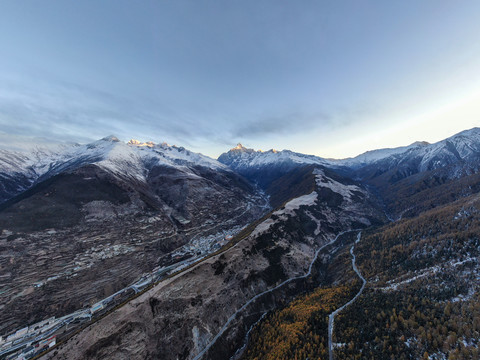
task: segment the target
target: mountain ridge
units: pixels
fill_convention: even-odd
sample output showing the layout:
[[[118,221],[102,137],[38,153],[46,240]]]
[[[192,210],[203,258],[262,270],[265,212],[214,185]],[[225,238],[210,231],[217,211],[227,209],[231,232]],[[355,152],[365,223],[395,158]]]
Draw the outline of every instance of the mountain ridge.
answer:
[[[223,163],[231,165],[234,169],[247,166],[258,166],[263,165],[277,161],[284,161],[288,160],[299,163],[315,163],[330,166],[341,166],[357,168],[382,160],[391,156],[398,156],[407,152],[418,151],[422,151],[422,149],[437,149],[443,145],[454,142],[461,148],[464,156],[468,153],[469,142],[471,146],[472,140],[480,144],[480,127],[464,130],[449,137],[434,143],[429,143],[425,141],[416,141],[410,145],[393,148],[384,148],[369,150],[356,156],[347,158],[339,159],[325,158],[318,156],[299,153],[288,150],[284,150],[280,151],[272,149],[267,151],[257,150],[245,147],[240,143],[235,147],[224,153],[219,156],[218,160]],[[479,151],[479,147],[470,150]]]
[[[135,307],[122,307],[90,328],[96,336],[80,332],[81,350],[69,342],[61,352],[65,358],[96,358],[126,351],[133,357],[197,358],[205,354],[209,358],[228,358],[243,339],[248,328],[257,322],[263,312],[282,306],[296,295],[320,285],[335,286],[339,282],[351,282],[350,256],[345,251],[353,238],[345,233],[368,227],[373,233],[389,219],[398,224],[456,201],[463,202],[480,191],[480,129],[473,128],[433,144],[415,143],[405,147],[372,151],[356,162],[344,163],[285,150],[256,151],[239,144],[220,159],[223,163],[181,147],[131,140],[126,143],[111,135],[44,160],[33,186],[4,203],[0,212],[0,246],[8,255],[0,259],[0,276],[6,279],[0,298],[4,332],[55,315],[82,312],[95,313],[96,305],[105,302],[113,306],[113,295],[119,293],[122,304],[141,288],[150,284],[147,291],[135,300]],[[164,271],[175,271],[180,271],[163,283]],[[454,212],[463,216],[468,213],[457,207]],[[366,249],[363,256],[374,257]],[[163,284],[155,288],[153,279]],[[145,319],[139,327],[138,318]],[[68,295],[70,302],[61,301]]]

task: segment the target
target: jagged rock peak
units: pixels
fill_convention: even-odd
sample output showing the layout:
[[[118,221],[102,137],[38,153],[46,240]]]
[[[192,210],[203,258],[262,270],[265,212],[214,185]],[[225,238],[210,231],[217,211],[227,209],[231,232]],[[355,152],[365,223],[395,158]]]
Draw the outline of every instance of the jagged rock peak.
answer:
[[[230,149],[229,152],[230,153],[254,153],[257,152],[253,149],[244,147],[241,143],[238,143],[236,147]]]
[[[247,148],[245,147],[240,143],[238,143],[237,146],[229,150],[232,151],[254,151],[254,149]]]
[[[275,149],[271,149],[267,151],[264,151],[260,149],[259,150],[255,150],[251,148],[247,148],[240,143],[238,143],[236,147],[232,148],[231,148],[229,152],[238,152],[257,153],[277,153],[281,152]]]
[[[149,147],[151,148],[155,146],[155,144],[151,141],[145,142],[141,142],[137,140],[133,139],[132,139],[128,141],[127,145],[133,146],[144,147]]]

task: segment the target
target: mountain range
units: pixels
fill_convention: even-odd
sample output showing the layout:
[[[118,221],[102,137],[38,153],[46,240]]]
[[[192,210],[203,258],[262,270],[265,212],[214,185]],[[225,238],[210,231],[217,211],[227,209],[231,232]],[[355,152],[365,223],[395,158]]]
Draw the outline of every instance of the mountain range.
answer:
[[[131,140],[125,144],[112,135],[87,145],[40,142],[1,147],[0,154],[0,318],[0,333],[4,339],[29,324],[28,335],[14,336],[11,344],[0,339],[0,356],[39,355],[35,347],[42,339],[39,323],[55,316],[54,330],[59,345],[43,356],[68,359],[125,358],[199,359],[252,358],[301,358],[326,356],[328,352],[344,359],[362,352],[377,356],[399,350],[407,359],[434,352],[439,359],[455,352],[462,342],[473,354],[476,327],[463,339],[447,344],[424,343],[420,328],[397,324],[392,350],[369,347],[377,338],[356,342],[342,316],[335,334],[325,317],[357,294],[345,311],[356,322],[350,310],[368,298],[370,312],[393,291],[401,291],[402,296],[433,268],[446,261],[453,263],[478,256],[478,235],[467,229],[476,229],[477,199],[480,188],[480,128],[470,129],[433,144],[418,142],[401,148],[373,150],[349,159],[334,160],[282,150],[256,151],[239,144],[215,160],[181,147]],[[414,308],[422,306],[428,316],[441,303],[463,295],[458,312],[471,305],[478,288],[478,260],[464,264],[465,274],[456,273],[458,265],[448,267],[449,279],[431,278],[431,289],[442,283],[459,290],[454,293],[427,293],[421,298],[408,300]],[[317,296],[328,308],[302,312],[313,340],[274,340],[269,331],[279,334],[287,324],[300,324],[298,306],[306,306],[310,296]],[[332,337],[349,337],[353,346],[332,346]],[[282,320],[286,306],[292,315],[286,323]],[[431,237],[438,241],[438,247],[427,248]],[[366,274],[360,291],[358,274]],[[386,334],[379,330],[372,330],[380,340]],[[455,241],[470,244],[467,251]],[[360,263],[355,270],[354,250]],[[381,262],[374,262],[375,254],[381,254]],[[12,346],[20,338],[22,346]],[[458,249],[454,254],[445,247]],[[456,236],[450,229],[456,224]]]

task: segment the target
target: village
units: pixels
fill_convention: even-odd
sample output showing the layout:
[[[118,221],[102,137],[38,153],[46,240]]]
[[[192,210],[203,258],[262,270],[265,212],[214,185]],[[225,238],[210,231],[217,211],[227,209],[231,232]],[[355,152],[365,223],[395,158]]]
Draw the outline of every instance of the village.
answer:
[[[181,247],[170,255],[171,264],[166,266],[158,266],[149,273],[144,274],[132,284],[97,302],[91,306],[58,318],[54,316],[31,325],[22,328],[10,334],[0,337],[0,358],[7,360],[19,359],[17,360],[30,359],[56,345],[57,341],[66,338],[81,326],[85,326],[91,321],[104,315],[150,285],[156,283],[166,276],[179,271],[200,260],[206,256],[218,250],[230,241],[243,228],[239,226],[232,229],[203,237],[194,238],[191,242]],[[97,256],[104,259],[125,250],[118,246],[114,246],[112,255],[108,252],[91,250]],[[44,281],[34,283],[33,287],[40,287],[58,278],[64,274],[58,274],[48,278]],[[77,262],[77,266],[88,266],[88,262]]]

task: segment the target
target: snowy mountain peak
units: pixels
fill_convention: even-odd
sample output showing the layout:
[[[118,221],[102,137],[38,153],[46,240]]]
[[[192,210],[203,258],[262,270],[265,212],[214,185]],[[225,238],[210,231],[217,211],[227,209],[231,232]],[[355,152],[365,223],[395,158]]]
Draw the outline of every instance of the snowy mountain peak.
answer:
[[[338,165],[356,168],[374,163],[381,160],[411,157],[415,157],[422,158],[422,164],[421,169],[434,168],[461,159],[465,160],[476,154],[480,151],[480,128],[476,127],[456,134],[448,138],[432,144],[425,141],[417,141],[407,146],[374,150],[368,151],[355,157],[336,161]],[[451,158],[451,160],[443,161],[447,158]]]
[[[131,139],[127,144],[127,145],[141,147],[148,147],[153,148],[155,145],[156,144],[151,141],[145,142],[141,142],[137,140],[133,139]]]
[[[276,154],[281,152],[273,148],[267,151],[260,150],[262,149],[257,150],[243,146],[241,143],[238,143],[236,147],[230,149],[228,153],[232,153],[236,154],[240,153],[257,154],[261,154],[272,153]],[[283,150],[287,152],[290,150]]]
[[[0,177],[12,179],[12,190],[0,192],[0,202],[10,198],[27,189],[37,182],[41,181],[66,171],[72,171],[88,164],[94,164],[119,177],[126,178],[134,178],[141,181],[146,181],[146,176],[151,168],[158,165],[177,169],[185,173],[193,173],[192,168],[203,167],[217,170],[230,171],[226,166],[213,159],[201,154],[192,152],[182,147],[170,146],[165,143],[156,146],[153,142],[142,142],[133,139],[126,143],[111,135],[85,145],[60,143],[56,144],[37,141],[28,142],[26,137],[21,137],[3,142],[3,149],[0,145]],[[29,144],[28,148],[25,144]]]
[[[120,142],[120,141],[117,137],[113,135],[110,135],[101,139],[102,141],[113,142]]]
[[[229,150],[229,153],[247,153],[252,154],[250,153],[255,153],[257,152],[253,149],[244,147],[241,143],[238,143],[237,146]]]
[[[256,151],[252,149],[248,149],[240,145],[225,153],[221,154],[218,161],[226,165],[232,169],[243,174],[249,169],[267,166],[282,167],[284,170],[291,169],[299,165],[308,164],[315,164],[324,165],[331,163],[322,158],[311,155],[306,155],[286,150],[280,151],[273,149],[264,152],[260,150]]]

